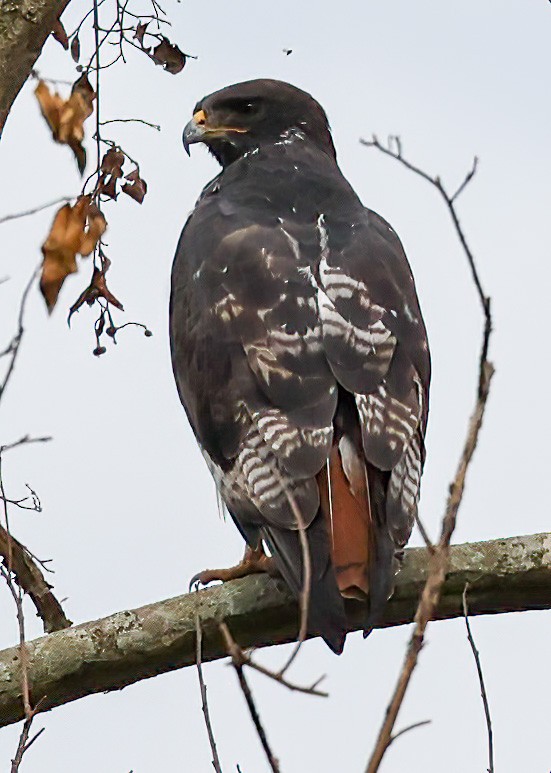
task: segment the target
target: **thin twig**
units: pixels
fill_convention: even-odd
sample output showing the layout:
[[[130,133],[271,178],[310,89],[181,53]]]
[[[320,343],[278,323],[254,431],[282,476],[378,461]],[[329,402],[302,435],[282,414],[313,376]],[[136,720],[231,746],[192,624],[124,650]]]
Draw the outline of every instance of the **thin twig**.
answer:
[[[330,693],[317,689],[319,685],[325,678],[325,675],[320,676],[311,686],[304,686],[291,682],[284,677],[281,670],[277,672],[272,671],[252,660],[251,655],[241,650],[241,657],[242,663],[284,686],[290,690],[320,697],[328,697]]]
[[[399,737],[412,730],[426,725],[431,724],[431,720],[424,720],[412,724],[407,726],[393,735],[391,737],[389,741],[389,745],[399,738]]]
[[[279,763],[272,751],[270,746],[249,686],[243,670],[243,665],[241,657],[241,650],[232,637],[228,627],[225,623],[221,623],[220,629],[224,639],[227,651],[230,656],[237,675],[240,686],[244,696],[254,725],[262,745],[271,769],[273,773],[280,773]]]
[[[43,210],[61,203],[66,203],[71,201],[73,197],[61,197],[54,200],[24,211],[10,214],[0,217],[0,224],[16,219],[26,217],[37,213]]]
[[[469,584],[468,581],[465,585],[462,596],[463,613],[466,627],[468,640],[474,657],[478,676],[485,715],[488,740],[488,764],[487,773],[494,773],[494,761],[493,732],[488,698],[480,658],[479,652],[476,646],[471,630],[468,613],[467,595]]]
[[[31,704],[29,681],[29,664],[28,653],[25,638],[25,633],[23,603],[23,594],[20,587],[16,588],[11,576],[11,568],[0,566],[0,573],[4,578],[15,602],[19,634],[19,660],[21,672],[21,688],[25,719],[19,738],[15,755],[11,762],[11,773],[18,773],[24,754],[45,729],[43,728],[29,741],[30,730],[35,716],[39,711],[41,700],[33,708]]]
[[[328,693],[317,688],[325,678],[325,674],[317,679],[309,686],[305,686],[299,685],[286,679],[282,671],[273,671],[259,664],[252,660],[252,653],[254,650],[245,651],[233,640],[233,657],[238,659],[241,665],[245,665],[284,686],[291,691],[299,692],[320,697],[329,697]]]
[[[9,347],[9,352],[11,359],[8,366],[3,380],[0,386],[0,402],[2,398],[14,370],[20,347],[24,331],[24,316],[27,299],[31,288],[39,271],[40,267],[37,267],[33,272],[23,292],[19,310],[17,331]]]
[[[9,504],[17,507],[23,510],[28,510],[36,512],[42,512],[42,507],[40,499],[37,493],[28,484],[24,484],[30,493],[30,496],[23,497],[19,499],[14,499],[8,498],[0,494],[0,498],[5,504]],[[31,504],[28,504],[30,499]]]
[[[381,144],[376,135],[372,135],[371,141],[360,139],[360,143],[367,147],[373,147],[398,161],[404,166],[427,181],[437,189],[444,201],[452,219],[457,234],[466,256],[471,271],[471,275],[480,301],[485,322],[482,354],[480,358],[479,379],[479,395],[482,388],[482,381],[484,380],[483,365],[487,358],[489,339],[492,331],[491,300],[484,292],[472,251],[468,243],[455,208],[455,203],[457,199],[471,181],[476,173],[478,165],[478,157],[474,158],[473,165],[461,183],[452,195],[448,193],[439,176],[433,177],[403,157],[401,142],[398,136],[390,136],[388,148]],[[393,143],[397,150],[392,150]]]
[[[426,627],[436,612],[449,563],[449,548],[464,490],[466,474],[477,444],[494,369],[487,359],[492,323],[490,300],[483,291],[474,258],[462,229],[453,203],[472,179],[476,171],[476,161],[452,197],[448,194],[439,177],[432,177],[403,157],[401,143],[398,137],[389,137],[389,145],[385,148],[374,135],[372,141],[361,140],[362,144],[373,147],[397,160],[407,168],[432,184],[441,194],[451,215],[458,237],[466,255],[480,300],[485,322],[479,359],[479,372],[476,405],[468,425],[467,435],[455,476],[451,484],[442,525],[440,539],[429,558],[429,573],[415,614],[415,627],[407,648],[403,664],[365,773],[376,773],[392,740],[392,732],[410,680],[417,663],[419,653],[423,645]]]
[[[222,773],[222,770],[219,758],[215,739],[211,721],[207,698],[207,688],[203,677],[202,664],[202,630],[198,609],[196,615],[196,661],[202,704],[202,709],[212,754],[212,765],[217,773]]]
[[[50,436],[32,437],[27,434],[16,441],[6,444],[0,446],[0,454],[2,454],[6,451],[28,444],[50,442],[53,438]]]
[[[93,0],[93,19],[94,39],[95,47],[94,54],[97,63],[96,74],[96,133],[95,131],[98,178],[100,174],[101,157],[100,103],[100,71],[101,67],[100,60],[99,24],[98,0]]]
[[[415,522],[424,541],[426,546],[430,553],[434,553],[434,545],[430,538],[426,529],[417,512],[415,514]]]
[[[145,125],[158,131],[161,131],[161,126],[157,124],[154,124],[143,119],[135,118],[128,118],[126,119],[112,119],[104,121],[99,122],[98,126],[103,126],[108,124],[117,123],[139,123]]]
[[[282,678],[296,658],[308,633],[308,623],[312,576],[312,568],[310,550],[306,531],[307,531],[305,523],[299,508],[293,495],[280,476],[280,480],[294,515],[296,521],[301,550],[303,569],[302,587],[299,598],[300,624],[297,642],[287,660],[277,674]]]

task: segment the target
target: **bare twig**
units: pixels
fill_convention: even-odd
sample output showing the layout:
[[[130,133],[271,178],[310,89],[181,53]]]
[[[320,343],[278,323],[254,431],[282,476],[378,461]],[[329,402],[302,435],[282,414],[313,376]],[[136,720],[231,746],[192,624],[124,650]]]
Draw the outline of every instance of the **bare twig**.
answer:
[[[280,476],[281,484],[285,491],[286,496],[296,521],[300,544],[303,566],[303,570],[302,587],[299,598],[300,626],[297,641],[290,655],[278,673],[278,677],[282,678],[296,658],[308,633],[308,625],[309,607],[311,591],[312,573],[311,557],[305,523],[299,508],[293,495]]]
[[[420,518],[417,512],[415,514],[415,522],[423,539],[428,550],[432,553],[434,552],[434,546],[423,523]]]
[[[393,735],[391,737],[389,741],[389,745],[399,738],[399,737],[412,730],[426,725],[431,724],[431,720],[424,720],[412,724],[407,726]]]
[[[11,576],[11,567],[0,566],[0,573],[4,578],[15,602],[19,634],[19,658],[22,698],[25,720],[19,738],[16,752],[11,765],[11,773],[18,773],[24,754],[44,730],[44,727],[29,741],[30,730],[35,716],[40,708],[40,700],[33,709],[31,703],[29,681],[29,660],[25,637],[23,602],[23,595],[21,587],[16,587]]]
[[[108,124],[117,123],[139,123],[145,125],[158,131],[161,131],[161,126],[147,121],[143,119],[137,118],[128,118],[124,119],[112,119],[104,121],[99,122],[99,126],[103,126]]]
[[[18,325],[16,333],[9,347],[8,354],[12,356],[2,382],[0,385],[0,402],[2,398],[14,370],[24,332],[24,325],[23,327],[25,309],[28,296],[31,288],[38,273],[40,267],[37,267],[31,276],[24,290],[20,305],[18,317]]]
[[[488,698],[478,649],[477,648],[471,631],[468,613],[467,596],[469,584],[468,581],[465,585],[462,596],[463,611],[468,640],[474,657],[479,681],[486,722],[488,741],[488,764],[487,773],[494,773],[494,761],[493,732]]]
[[[392,731],[408,685],[417,662],[419,653],[423,645],[425,629],[433,617],[438,604],[449,561],[449,543],[455,527],[457,514],[463,495],[466,473],[477,443],[478,435],[481,427],[493,369],[490,364],[486,363],[486,380],[469,424],[468,434],[456,474],[451,486],[445,515],[443,520],[441,537],[429,562],[429,574],[421,596],[415,617],[415,628],[407,649],[403,665],[367,768],[365,773],[376,773],[390,742]]]
[[[479,297],[485,321],[479,358],[479,373],[476,405],[468,426],[467,435],[456,473],[451,485],[442,524],[440,540],[430,556],[428,577],[424,586],[415,616],[415,627],[406,652],[403,665],[365,773],[376,773],[392,739],[392,731],[424,641],[425,630],[430,620],[434,618],[449,564],[449,548],[463,494],[467,470],[476,447],[494,370],[487,357],[492,325],[490,299],[483,291],[474,258],[460,224],[455,208],[454,203],[474,176],[477,164],[476,160],[461,184],[453,195],[449,195],[439,177],[432,177],[403,157],[401,143],[398,137],[389,137],[389,145],[385,148],[374,135],[372,141],[361,140],[362,144],[373,147],[399,161],[407,168],[432,184],[441,194],[451,215],[459,239],[467,258]]]
[[[196,615],[196,661],[202,704],[202,709],[212,754],[212,765],[217,773],[222,773],[222,770],[219,758],[208,706],[206,685],[203,677],[202,664],[202,631],[199,613],[197,610]]]
[[[20,736],[15,756],[12,760],[11,769],[11,773],[17,773],[18,770],[22,761],[23,755],[45,730],[45,727],[41,728],[29,741],[28,739],[34,715],[29,719],[25,720]]]
[[[250,654],[241,650],[240,659],[242,663],[284,686],[291,691],[302,692],[300,693],[322,697],[328,697],[328,693],[317,688],[325,678],[324,674],[309,686],[304,686],[291,682],[285,678],[282,671],[272,671],[252,660]]]
[[[28,510],[36,512],[42,512],[42,507],[40,499],[37,493],[28,484],[24,484],[30,493],[30,495],[17,499],[13,499],[0,495],[0,499],[6,504],[9,504],[17,507],[23,510]]]
[[[399,136],[390,136],[387,148],[381,144],[375,134],[371,140],[360,139],[360,143],[367,147],[373,147],[398,161],[404,166],[427,181],[437,189],[444,201],[452,219],[457,234],[466,256],[471,271],[471,275],[481,304],[485,322],[482,352],[480,359],[479,378],[479,395],[482,388],[482,383],[484,379],[483,366],[487,359],[489,340],[492,331],[491,300],[484,292],[473,255],[459,220],[455,207],[455,203],[457,199],[471,181],[476,173],[478,165],[478,157],[474,158],[473,165],[461,183],[452,195],[448,193],[439,176],[433,177],[403,157],[401,142]]]
[[[96,73],[96,130],[95,134],[98,177],[100,177],[101,157],[100,103],[100,68],[101,70],[100,57],[99,28],[99,11],[98,0],[93,0],[93,18],[94,40],[95,44],[93,58],[95,56],[97,64]],[[98,204],[99,206],[99,197]]]
[[[272,751],[270,746],[250,689],[243,670],[242,654],[240,648],[233,639],[227,625],[222,622],[220,629],[224,639],[229,656],[230,655],[234,667],[254,725],[262,745],[271,769],[273,773],[280,773],[279,763]]]
[[[54,200],[24,211],[10,214],[0,217],[0,224],[16,219],[26,217],[37,213],[43,210],[61,203],[66,203],[71,201],[73,197],[61,197]]]
[[[0,446],[0,454],[2,454],[6,451],[19,447],[23,445],[48,442],[52,440],[51,436],[36,437],[32,437],[27,434],[16,441],[6,444]]]

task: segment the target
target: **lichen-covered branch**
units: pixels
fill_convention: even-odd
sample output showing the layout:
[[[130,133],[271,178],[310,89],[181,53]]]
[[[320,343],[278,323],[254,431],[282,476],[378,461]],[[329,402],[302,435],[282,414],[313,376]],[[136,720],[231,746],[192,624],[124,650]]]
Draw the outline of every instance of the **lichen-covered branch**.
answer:
[[[297,607],[283,583],[261,574],[128,611],[51,634],[27,643],[32,705],[39,703],[41,712],[94,693],[119,689],[136,681],[196,663],[196,612],[201,617],[203,661],[226,657],[226,650],[218,625],[225,620],[240,647],[261,646],[290,641],[296,637],[299,618]],[[463,616],[462,597],[465,583],[469,582],[469,615],[476,615],[551,608],[551,533],[451,546],[449,570],[436,615],[440,619]],[[406,550],[404,566],[398,577],[394,596],[388,605],[383,626],[401,625],[412,620],[427,576],[429,555],[424,547]],[[23,719],[19,657],[19,647],[0,652],[0,727]],[[365,611],[360,603],[351,601],[348,610],[351,630],[361,629]]]
[[[56,21],[71,0],[10,0],[0,3],[0,138],[8,115],[13,103],[25,81],[30,74],[48,36],[51,32]]]

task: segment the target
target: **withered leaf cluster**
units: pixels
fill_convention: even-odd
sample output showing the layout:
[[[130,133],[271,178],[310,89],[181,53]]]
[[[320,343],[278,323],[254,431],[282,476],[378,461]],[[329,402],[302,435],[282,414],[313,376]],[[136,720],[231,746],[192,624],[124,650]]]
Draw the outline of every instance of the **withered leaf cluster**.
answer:
[[[86,302],[90,307],[101,297],[120,310],[124,311],[123,305],[111,292],[107,287],[105,275],[110,265],[110,261],[105,258],[102,268],[94,267],[91,281],[89,285],[80,295],[70,309],[68,320],[69,322],[73,314]]]
[[[42,113],[52,132],[53,139],[59,143],[68,145],[74,153],[80,173],[83,173],[86,163],[86,152],[82,144],[84,136],[84,121],[93,113],[93,102],[96,95],[85,73],[73,85],[70,97],[66,101],[56,92],[51,92],[48,86],[43,80],[39,81],[35,91]]]
[[[68,275],[77,271],[76,254],[87,256],[91,254],[107,227],[106,219],[96,205],[92,203],[91,196],[79,196],[73,207],[68,203],[57,211],[49,233],[42,247],[43,259],[40,287],[49,312],[54,308],[62,285]]]
[[[117,188],[117,181],[123,177],[123,172],[122,167],[125,161],[125,155],[118,146],[113,146],[109,150],[103,157],[100,168],[100,177],[98,185],[100,193],[116,201],[119,192]],[[124,176],[124,179],[128,181],[121,186],[122,191],[139,203],[141,204],[147,191],[147,183],[141,177],[137,165],[134,169]]]
[[[69,44],[69,38],[64,27],[62,21],[57,19],[52,30],[52,35],[56,41],[60,43],[65,50],[69,50],[74,61],[78,63],[80,56],[80,42],[78,34],[78,30],[73,35],[70,45]]]
[[[147,29],[148,23],[139,23],[136,27],[134,36],[141,48],[152,60],[157,65],[162,66],[164,70],[172,74],[176,74],[183,70],[187,60],[187,55],[182,52],[176,45],[171,43],[165,36],[154,35],[157,40],[160,36],[160,42],[154,47],[147,46],[144,42],[144,38],[147,33]]]

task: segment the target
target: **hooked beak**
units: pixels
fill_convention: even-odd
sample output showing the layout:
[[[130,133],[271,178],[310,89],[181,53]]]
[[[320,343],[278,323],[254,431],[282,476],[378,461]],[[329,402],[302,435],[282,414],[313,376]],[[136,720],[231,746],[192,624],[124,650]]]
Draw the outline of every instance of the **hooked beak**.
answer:
[[[189,147],[191,144],[203,141],[204,136],[207,130],[205,126],[206,122],[206,118],[204,112],[201,110],[194,114],[193,118],[186,125],[183,132],[183,144],[186,153],[190,156],[190,151]]]
[[[188,123],[184,128],[183,137],[183,143],[186,154],[190,155],[189,145],[199,142],[207,142],[210,137],[224,137],[230,133],[247,133],[248,129],[240,127],[228,126],[224,125],[220,126],[216,126],[208,125],[204,110],[199,110]]]

